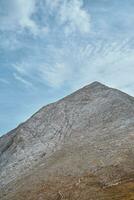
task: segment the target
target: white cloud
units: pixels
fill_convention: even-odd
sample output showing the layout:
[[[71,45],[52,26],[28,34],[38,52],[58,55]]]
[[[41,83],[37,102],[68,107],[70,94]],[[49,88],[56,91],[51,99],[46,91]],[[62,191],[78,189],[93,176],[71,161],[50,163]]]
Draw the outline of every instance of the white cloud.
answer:
[[[36,13],[37,9],[37,4],[36,6],[37,0],[11,0],[13,1],[7,0],[2,0],[1,7],[2,5],[1,10],[2,10],[0,16],[0,30],[7,31],[11,31],[15,30],[20,31],[26,29],[27,29],[33,33],[35,35],[39,34],[40,33],[45,33],[48,31],[47,27],[42,27],[41,29],[32,17],[32,15]]]
[[[4,84],[9,84],[9,81],[7,79],[1,78],[0,77],[0,82]]]
[[[0,30],[9,31],[9,30],[16,31],[16,30],[21,32],[23,30],[27,29],[33,33],[35,35],[40,35],[45,34],[49,32],[49,23],[48,21],[48,25],[45,25],[41,26],[33,17],[33,15],[43,16],[44,25],[45,23],[47,18],[49,18],[51,14],[54,15],[57,20],[57,24],[64,27],[65,32],[68,34],[73,32],[78,31],[81,33],[89,33],[90,29],[90,16],[83,7],[83,1],[81,0],[71,0],[73,1],[67,0],[34,0],[12,0],[12,2],[9,0],[2,0],[0,14]],[[38,11],[40,1],[41,2],[46,4],[42,4],[41,3],[42,7],[44,5],[44,9],[39,13],[39,9]]]
[[[44,16],[43,20],[49,19],[51,14],[51,19],[56,18],[53,20],[47,20],[53,30],[56,27],[61,33],[57,40],[57,35],[51,35],[47,37],[49,45],[44,46],[36,43],[38,49],[36,53],[29,48],[31,52],[29,57],[23,58],[23,62],[18,62],[14,65],[14,69],[21,78],[26,77],[29,81],[28,77],[32,78],[33,75],[35,80],[47,84],[54,88],[63,87],[65,83],[69,84],[71,88],[79,88],[79,87],[95,80],[98,80],[107,84],[113,84],[117,87],[124,88],[133,83],[133,77],[132,75],[134,71],[133,66],[134,61],[133,57],[134,51],[131,46],[132,42],[127,40],[123,42],[117,38],[112,43],[111,39],[102,41],[103,36],[101,35],[101,40],[98,40],[90,35],[90,39],[77,34],[79,33],[84,34],[90,32],[90,15],[85,9],[83,0],[38,0],[44,2]],[[8,26],[19,26],[23,28],[28,28],[36,34],[39,34],[40,29],[37,22],[31,17],[37,13],[37,0],[13,0],[14,3],[10,10],[9,14],[10,18],[5,22],[10,22]],[[76,39],[71,37],[74,32],[79,36]],[[69,37],[68,38],[64,37],[63,30]],[[14,12],[16,8],[18,12]],[[52,24],[54,20],[56,24]],[[127,74],[127,78],[125,78],[125,74]],[[36,48],[33,43],[33,48]],[[106,38],[110,38],[108,35]],[[51,47],[50,44],[54,44]],[[65,42],[62,40],[66,39]],[[4,1],[9,2],[9,0]],[[130,77],[128,81],[128,76]],[[61,35],[61,39],[59,39]]]
[[[74,0],[70,1],[65,1],[61,6],[61,8],[59,12],[60,19],[60,23],[63,24],[65,24],[65,30],[67,34],[72,32],[79,31],[82,33],[89,33],[90,31],[90,16],[83,7],[83,1],[77,0]]]
[[[53,88],[60,88],[67,80],[69,76],[70,73],[71,75],[70,68],[65,61],[64,49],[60,49],[56,48],[53,46],[50,47],[46,48],[47,53],[53,57],[47,62],[45,58],[45,53],[46,55],[45,48],[43,52],[43,49],[41,54],[36,54],[35,52],[35,56],[31,58],[25,59],[22,62],[14,64],[13,63],[12,67],[15,73],[16,74],[21,77],[25,77],[28,79],[35,79],[33,80],[42,84],[45,84]]]
[[[77,31],[78,34],[78,32],[83,33],[89,33],[90,31],[90,16],[88,12],[84,9],[84,1],[82,0],[70,0],[72,1],[66,0],[56,0],[52,1],[50,0],[46,0],[47,5],[52,13],[55,12],[56,12],[56,16],[58,24],[64,26],[65,33],[67,34],[67,35]]]
[[[6,0],[4,1],[6,2],[2,1],[1,7],[2,5],[1,10],[6,10],[4,11],[0,11],[2,12],[1,19],[1,28],[6,29],[11,29],[15,27],[16,26],[28,27],[29,26],[34,26],[34,22],[30,19],[31,15],[34,13],[35,9],[35,0],[28,0],[30,1],[22,0],[12,0],[12,2],[8,1],[10,0]]]
[[[33,29],[35,32],[37,28],[35,23],[32,19],[31,16],[32,18],[32,14],[34,14],[36,10],[36,0],[14,0],[15,6],[15,7],[18,12],[16,13],[15,20],[19,22],[17,23],[21,26],[25,28],[26,27]]]
[[[62,86],[60,85],[63,85],[68,78],[70,73],[70,68],[68,71],[68,67],[64,64],[66,63],[55,63],[55,65],[53,66],[48,66],[45,64],[40,67],[39,68],[39,75],[42,80],[46,82],[46,84],[54,88],[58,88]]]
[[[64,87],[65,85],[70,87],[73,91],[89,83],[97,80],[104,83],[123,90],[127,91],[129,85],[129,91],[133,92],[131,88],[134,83],[133,75],[134,73],[134,66],[133,68],[134,60],[134,49],[131,48],[132,40],[124,40],[124,42],[119,42],[105,41],[101,41],[93,42],[88,45],[84,43],[79,43],[79,47],[74,41],[73,45],[71,42],[66,45],[60,49],[52,46],[46,49],[49,56],[49,61],[47,62],[45,58],[47,52],[43,51],[41,54],[34,58],[36,60],[25,60],[22,64],[20,63],[16,69],[17,73],[20,73],[20,75],[25,75],[30,78],[35,77],[36,73],[36,82],[48,85],[54,89]]]
[[[13,73],[13,77],[22,84],[26,87],[29,88],[29,87],[33,87],[33,84],[29,81],[22,77],[18,74],[17,73]]]
[[[59,6],[64,2],[66,1],[64,0],[52,0],[54,1],[50,0],[45,0],[46,4],[51,10],[49,11],[53,11],[54,9],[58,9]]]
[[[12,66],[14,69],[15,71],[16,69],[16,72],[22,75],[27,75],[28,71],[27,72],[28,66],[24,63],[23,62],[20,64],[21,63],[17,64],[17,63],[12,65]]]
[[[134,50],[131,46],[132,41],[126,40],[123,42],[113,42],[103,41],[95,43],[92,44],[94,45],[88,45],[84,47],[77,49],[77,56],[80,60],[76,62],[75,61],[74,66],[78,66],[76,77],[74,75],[73,80],[71,83],[73,87],[74,90],[91,82],[96,81],[96,80],[109,85],[113,87],[118,88],[125,91],[131,93],[129,94],[134,94],[133,90],[134,80],[133,76],[134,72]],[[76,63],[78,62],[79,64]]]

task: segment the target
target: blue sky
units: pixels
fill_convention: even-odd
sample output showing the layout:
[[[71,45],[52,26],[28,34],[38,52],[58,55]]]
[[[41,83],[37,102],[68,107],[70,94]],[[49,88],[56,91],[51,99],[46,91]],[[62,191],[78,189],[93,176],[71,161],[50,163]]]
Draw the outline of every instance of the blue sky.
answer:
[[[110,86],[120,89],[134,96],[134,16],[133,12],[134,4],[133,0],[59,0],[1,0],[0,3],[0,135],[4,134],[25,120],[42,106],[59,99],[81,87],[94,81],[99,81]]]

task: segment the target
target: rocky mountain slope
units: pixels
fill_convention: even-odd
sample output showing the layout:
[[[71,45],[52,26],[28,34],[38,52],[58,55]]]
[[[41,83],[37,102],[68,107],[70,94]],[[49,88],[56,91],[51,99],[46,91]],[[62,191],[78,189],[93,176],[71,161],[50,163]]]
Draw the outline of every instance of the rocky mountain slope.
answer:
[[[15,129],[0,138],[0,199],[20,200],[23,199],[47,199],[51,200],[58,199],[84,199],[134,199],[134,194],[132,190],[134,186],[134,102],[134,98],[118,90],[110,88],[98,82],[95,82],[56,102],[43,107],[28,120],[24,123],[20,125]]]

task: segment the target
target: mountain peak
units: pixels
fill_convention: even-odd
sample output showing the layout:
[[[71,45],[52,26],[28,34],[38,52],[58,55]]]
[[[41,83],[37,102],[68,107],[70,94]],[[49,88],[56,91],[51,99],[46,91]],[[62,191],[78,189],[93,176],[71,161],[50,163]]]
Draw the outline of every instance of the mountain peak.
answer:
[[[99,87],[103,88],[107,88],[109,87],[100,82],[96,81],[93,82],[86,86],[87,87],[97,88],[95,87],[99,88],[97,87],[101,88]]]
[[[99,82],[95,81],[96,82],[93,82],[85,86],[74,92],[66,97],[63,98],[63,100],[72,97],[72,100],[76,100],[77,97],[77,99],[78,101],[84,98],[84,96],[88,96],[87,95],[91,97],[92,94],[94,96],[99,93],[99,95],[102,95],[106,92],[111,89],[112,88],[110,88],[107,86]],[[76,98],[74,98],[75,96]]]
[[[56,180],[57,175],[60,181],[60,177],[75,177],[77,180],[80,175],[91,174],[97,176],[101,185],[109,185],[118,183],[124,180],[128,180],[133,175],[134,157],[134,141],[132,141],[134,129],[134,99],[120,91],[110,88],[99,82],[96,81],[62,99],[57,102],[48,105],[42,108],[24,123],[0,139],[0,187],[3,188],[16,188],[16,193],[33,189],[35,184],[36,186],[44,180],[43,185],[47,185],[51,179]],[[7,198],[3,197],[3,200],[9,199],[13,200],[18,199],[26,199],[20,197],[11,198],[12,192],[7,193]],[[27,187],[22,189],[22,191],[17,191],[18,179],[20,190],[25,185]],[[30,176],[31,178],[33,185],[28,184],[29,178]],[[35,198],[27,198],[30,199],[39,199],[39,197]],[[25,181],[23,177],[27,177]],[[56,190],[60,191],[61,189]]]

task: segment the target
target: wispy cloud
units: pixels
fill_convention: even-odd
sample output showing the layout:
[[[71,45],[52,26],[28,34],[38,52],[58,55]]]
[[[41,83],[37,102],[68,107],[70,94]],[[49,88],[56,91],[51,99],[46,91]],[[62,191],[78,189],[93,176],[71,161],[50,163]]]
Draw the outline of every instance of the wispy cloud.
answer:
[[[134,95],[134,80],[133,76],[134,72],[134,39],[133,35],[134,31],[134,17],[133,13],[134,1],[132,0],[126,1],[118,0],[93,0],[16,0],[0,0],[0,68],[1,104],[1,109],[5,104],[5,99],[12,112],[7,109],[7,116],[15,111],[10,103],[15,102],[15,108],[17,112],[15,121],[18,121],[18,112],[21,107],[21,112],[29,114],[29,109],[25,109],[25,105],[31,106],[31,100],[33,103],[33,109],[31,113],[40,105],[47,103],[51,100],[62,96],[96,80],[123,90]],[[9,97],[9,93],[4,91],[10,91],[10,97],[11,101],[8,101]],[[5,125],[7,128],[7,117],[5,117]],[[3,127],[3,122],[1,122],[0,127]],[[8,119],[8,125],[12,121]],[[25,101],[20,101],[24,97]],[[3,109],[5,114],[6,109]],[[11,83],[11,89],[9,83]]]
[[[20,65],[20,63],[18,64],[16,63],[12,65],[13,69],[18,73],[22,75],[26,75],[28,73],[26,64],[22,62]]]
[[[37,11],[37,1],[35,0],[12,0],[12,2],[9,0],[2,0],[1,4],[0,15],[0,30],[5,31],[16,31],[16,30],[21,33],[23,29],[24,30],[26,29],[28,30],[35,35],[39,34],[44,32],[44,33],[48,31],[47,27],[44,27],[40,28],[38,24],[36,22],[32,17]]]
[[[17,73],[13,73],[13,77],[22,84],[24,85],[22,86],[29,88],[29,87],[33,87],[33,84],[29,81],[22,77],[18,74]]]
[[[70,69],[66,65],[66,63],[55,63],[53,67],[45,64],[44,63],[44,67],[42,64],[40,68],[39,66],[39,75],[42,81],[43,82],[44,82],[49,86],[53,88],[59,88],[64,85],[65,81],[67,81],[70,73]]]
[[[27,0],[18,1],[20,0],[13,0],[12,2],[8,1],[2,1],[1,6],[1,17],[0,15],[1,21],[1,29],[5,29],[6,30],[15,28],[15,26],[21,26],[25,27],[30,26],[34,26],[34,24],[32,20],[30,18],[33,13],[34,13],[35,9],[35,1],[33,0],[25,1]]]
[[[50,24],[48,24],[46,19],[50,17],[55,13],[55,16],[57,25],[63,26],[64,29],[66,33],[71,33],[77,31],[81,32],[82,33],[89,33],[90,29],[90,16],[83,7],[83,1],[77,0],[71,0],[73,1],[65,0],[53,0],[55,1],[47,0],[38,0],[40,1],[34,0],[12,0],[12,2],[9,0],[5,0],[7,1],[2,0],[0,12],[0,30],[7,31],[16,31],[16,29],[18,33],[22,33],[23,30],[28,30],[35,35],[39,35],[40,36],[45,34],[49,32],[49,30],[52,31],[52,25],[50,29]],[[43,17],[44,16],[42,25],[37,18],[41,13]],[[41,5],[41,10],[40,8]]]
[[[59,3],[58,5],[58,0],[56,4],[59,8],[58,13],[58,19],[60,24],[65,26],[65,33],[68,34],[69,34],[73,32],[78,31],[81,33],[89,33],[90,31],[90,16],[83,7],[83,1],[76,0],[68,1],[61,1],[59,0],[60,5]],[[51,7],[57,7],[55,4]],[[52,3],[49,5],[53,5],[54,4]]]
[[[25,60],[16,67],[16,71],[22,75],[25,73],[29,78],[36,75],[36,81],[48,85],[54,89],[63,87],[67,85],[74,90],[93,81],[98,80],[106,84],[120,88],[124,88],[129,84],[134,84],[133,78],[134,68],[133,69],[134,57],[133,59],[134,50],[131,46],[132,40],[125,39],[127,40],[117,42],[113,41],[105,40],[90,42],[88,44],[81,42],[79,45],[74,42],[69,43],[61,48],[55,48],[54,46],[44,49],[41,54],[35,56],[33,60]],[[49,55],[49,61],[46,60],[44,56],[46,54],[46,50]],[[20,67],[23,66],[23,68]]]
[[[7,79],[1,78],[0,77],[0,82],[3,84],[9,84],[9,81]]]

